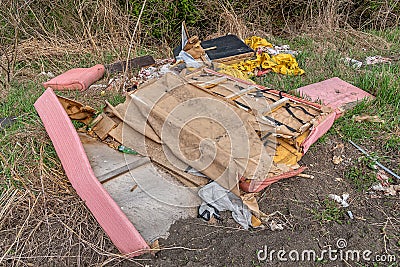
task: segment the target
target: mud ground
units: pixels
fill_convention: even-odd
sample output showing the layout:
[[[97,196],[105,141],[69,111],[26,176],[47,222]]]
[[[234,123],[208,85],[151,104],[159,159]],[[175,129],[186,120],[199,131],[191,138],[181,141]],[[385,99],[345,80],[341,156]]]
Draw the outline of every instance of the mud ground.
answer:
[[[400,204],[398,196],[387,196],[367,190],[360,190],[345,174],[362,159],[362,155],[353,146],[331,135],[325,141],[315,144],[299,163],[308,166],[306,173],[316,176],[312,179],[297,177],[279,181],[268,187],[260,196],[259,204],[261,210],[268,214],[273,214],[271,220],[282,224],[285,229],[272,231],[269,227],[261,230],[257,229],[246,231],[239,228],[227,211],[223,213],[224,219],[222,223],[211,225],[199,219],[189,219],[178,221],[171,227],[169,237],[165,240],[159,240],[163,249],[154,255],[144,255],[138,258],[140,263],[150,266],[400,266]],[[328,199],[328,194],[342,195],[344,193],[350,194],[349,207],[344,208]],[[334,164],[332,160],[333,156],[339,156],[344,160],[339,164]],[[315,251],[317,257],[309,256],[308,250]],[[350,219],[346,211],[351,211],[355,219]],[[278,255],[278,250],[284,250],[285,254]]]

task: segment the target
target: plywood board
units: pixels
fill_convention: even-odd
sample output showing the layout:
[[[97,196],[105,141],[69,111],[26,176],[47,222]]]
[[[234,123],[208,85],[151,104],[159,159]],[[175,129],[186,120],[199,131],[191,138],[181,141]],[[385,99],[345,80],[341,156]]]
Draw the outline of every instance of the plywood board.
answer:
[[[168,173],[163,171],[156,166],[152,164],[149,158],[138,155],[124,154],[109,147],[105,144],[84,134],[80,134],[81,139],[90,163],[96,176],[103,182],[103,186],[147,242],[152,242],[159,238],[165,238],[169,235],[168,231],[171,225],[178,219],[197,216],[197,207],[201,201],[197,194],[197,188],[189,188],[184,186]],[[110,179],[101,180],[101,178],[111,173],[117,174]],[[124,168],[129,170],[124,172],[118,173]]]

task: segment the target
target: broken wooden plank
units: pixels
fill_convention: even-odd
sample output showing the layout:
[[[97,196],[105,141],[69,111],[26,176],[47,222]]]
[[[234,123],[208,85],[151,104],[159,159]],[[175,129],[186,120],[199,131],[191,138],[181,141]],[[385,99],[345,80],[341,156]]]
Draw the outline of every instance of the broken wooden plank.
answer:
[[[231,94],[225,97],[225,98],[229,99],[234,100],[245,94],[255,91],[257,91],[258,90],[256,86],[251,86],[247,88]]]
[[[135,68],[139,68],[151,66],[155,64],[155,61],[153,57],[149,55],[145,55],[147,56],[138,57],[133,59],[128,60],[128,70],[130,70]],[[112,74],[120,72],[124,72],[126,68],[126,60],[116,62],[105,66],[106,71],[110,74]]]
[[[264,116],[274,112],[275,111],[284,105],[288,102],[290,101],[290,99],[286,97],[282,98],[278,100],[270,105],[269,106],[269,110],[262,114],[264,115]]]
[[[102,118],[94,127],[93,125],[93,130],[98,136],[101,140],[103,140],[107,137],[109,132],[118,125],[109,117],[103,114],[102,113]]]
[[[111,171],[97,177],[100,182],[103,183],[112,179],[122,174],[139,167],[150,162],[150,159],[146,157],[142,157],[144,158],[139,159],[136,161],[129,163]]]
[[[227,77],[221,77],[214,79],[215,80],[208,81],[198,85],[199,86],[206,89],[209,89],[216,86],[217,85],[224,82],[228,80]]]

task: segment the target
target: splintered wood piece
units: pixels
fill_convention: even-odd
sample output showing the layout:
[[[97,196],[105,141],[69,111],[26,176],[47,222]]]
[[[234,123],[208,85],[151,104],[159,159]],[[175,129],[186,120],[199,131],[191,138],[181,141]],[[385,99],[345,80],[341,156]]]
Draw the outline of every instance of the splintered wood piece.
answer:
[[[207,89],[214,87],[219,84],[224,82],[228,80],[228,78],[226,77],[219,77],[221,78],[217,78],[213,80],[206,82],[203,83],[198,85],[199,86],[204,88]]]
[[[107,136],[110,131],[118,125],[112,120],[112,119],[107,116],[103,114],[100,116],[104,117],[93,127],[93,130],[98,136],[101,140],[104,140]]]
[[[214,47],[209,47],[204,49],[204,51],[207,51],[217,49],[217,46],[212,46]]]
[[[290,101],[290,99],[286,97],[285,97],[283,98],[282,98],[278,100],[270,105],[269,104],[269,109],[271,109],[263,114],[264,115],[268,115],[268,114],[273,112],[277,110],[279,108],[286,104],[286,103]]]
[[[153,57],[149,55],[145,55],[147,56],[138,57],[133,59],[128,60],[128,70],[130,70],[134,68],[140,68],[154,65],[155,61]],[[106,71],[110,74],[112,74],[120,72],[124,72],[126,68],[126,60],[121,60],[123,61],[116,62],[105,66]]]
[[[238,92],[233,93],[225,97],[225,98],[229,99],[234,100],[245,94],[258,90],[259,89],[255,86],[251,86]]]

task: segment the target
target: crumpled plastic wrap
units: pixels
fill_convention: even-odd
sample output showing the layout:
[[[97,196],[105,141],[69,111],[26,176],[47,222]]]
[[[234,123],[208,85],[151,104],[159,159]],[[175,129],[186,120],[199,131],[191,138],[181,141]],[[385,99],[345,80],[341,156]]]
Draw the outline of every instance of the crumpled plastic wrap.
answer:
[[[240,198],[214,181],[202,187],[199,191],[198,194],[203,201],[199,208],[199,216],[207,220],[209,220],[213,215],[216,219],[220,219],[219,212],[228,210],[232,212],[232,216],[236,222],[240,224],[243,228],[247,230],[251,225],[251,219],[252,215],[250,211]]]

